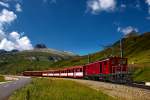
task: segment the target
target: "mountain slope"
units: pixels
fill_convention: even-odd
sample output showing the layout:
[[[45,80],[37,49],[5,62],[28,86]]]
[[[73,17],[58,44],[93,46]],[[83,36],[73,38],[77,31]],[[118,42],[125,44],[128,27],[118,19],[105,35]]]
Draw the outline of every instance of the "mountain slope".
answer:
[[[3,74],[16,74],[22,72],[26,70],[43,70],[48,69],[51,64],[55,62],[57,62],[63,60],[69,59],[74,57],[77,55],[66,53],[65,51],[65,53],[60,51],[48,49],[38,49],[34,50],[31,50],[19,52],[5,52],[0,54],[0,73]]]

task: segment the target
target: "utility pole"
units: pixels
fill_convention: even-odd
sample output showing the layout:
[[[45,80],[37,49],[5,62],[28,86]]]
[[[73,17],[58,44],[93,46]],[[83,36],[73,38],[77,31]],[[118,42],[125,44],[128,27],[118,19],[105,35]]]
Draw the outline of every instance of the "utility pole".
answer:
[[[121,37],[120,42],[120,55],[122,59],[123,57],[123,39]]]
[[[114,47],[113,46],[110,47],[112,51],[111,57],[112,56],[113,58],[114,54]]]
[[[121,38],[120,41],[120,55],[122,59],[123,57],[123,38]],[[123,78],[122,72],[123,70],[121,65],[121,80],[122,82]]]
[[[88,63],[90,63],[90,54],[88,54]]]

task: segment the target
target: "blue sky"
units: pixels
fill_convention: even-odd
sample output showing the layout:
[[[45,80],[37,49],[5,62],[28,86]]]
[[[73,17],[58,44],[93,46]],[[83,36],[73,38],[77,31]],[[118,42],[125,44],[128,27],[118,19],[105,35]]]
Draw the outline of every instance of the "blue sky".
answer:
[[[0,30],[0,35],[4,34],[3,38],[1,39],[0,48],[3,49],[7,48],[7,50],[18,48],[22,50],[28,49],[32,49],[33,46],[38,43],[42,43],[46,44],[50,48],[52,48],[64,51],[70,51],[82,55],[95,52],[103,49],[100,45],[107,45],[113,43],[129,32],[133,30],[141,33],[145,32],[150,31],[150,0],[35,0],[0,0],[0,26],[3,26]],[[9,15],[13,15],[13,19],[8,22],[8,21],[1,20],[2,12],[4,9],[10,12]],[[12,41],[12,37],[14,38]]]

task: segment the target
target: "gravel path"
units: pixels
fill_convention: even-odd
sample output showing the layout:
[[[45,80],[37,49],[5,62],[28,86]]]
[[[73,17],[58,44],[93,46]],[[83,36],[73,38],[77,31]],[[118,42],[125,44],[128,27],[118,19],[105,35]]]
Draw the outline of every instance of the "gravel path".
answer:
[[[88,80],[84,80],[72,79],[68,79],[70,80],[84,84],[85,84],[90,87],[95,88],[93,89],[99,90],[107,94],[120,100],[150,100],[150,90],[140,89],[141,88],[130,87],[122,85],[111,84],[111,83],[100,82]]]

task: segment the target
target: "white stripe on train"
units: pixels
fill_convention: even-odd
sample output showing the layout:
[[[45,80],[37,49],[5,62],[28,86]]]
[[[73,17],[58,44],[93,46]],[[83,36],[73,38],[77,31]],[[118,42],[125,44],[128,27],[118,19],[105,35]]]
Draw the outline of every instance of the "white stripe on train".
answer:
[[[73,76],[78,77],[78,76],[81,77],[83,76],[83,72],[76,72],[72,73],[53,73],[55,74],[51,73],[43,73],[42,76]],[[67,75],[67,74],[68,74],[69,75]]]

